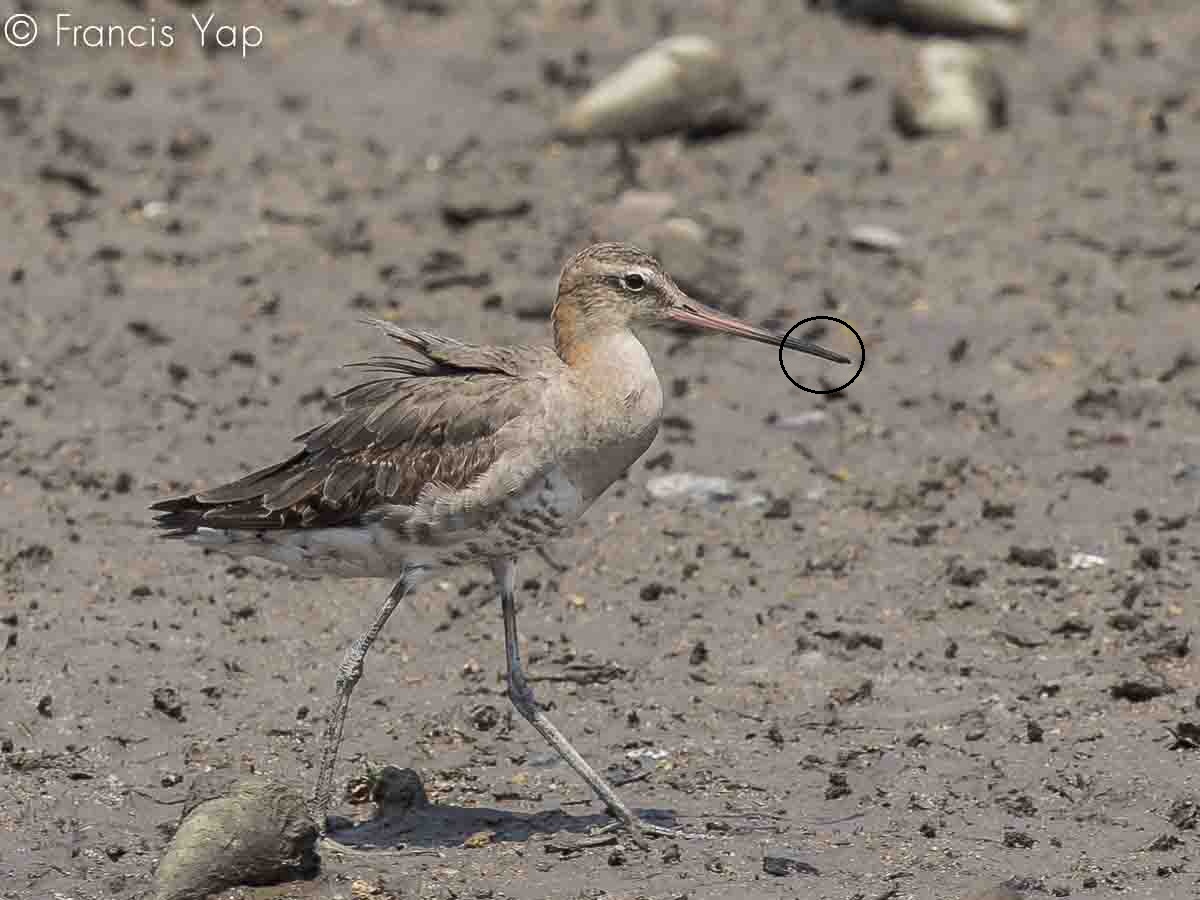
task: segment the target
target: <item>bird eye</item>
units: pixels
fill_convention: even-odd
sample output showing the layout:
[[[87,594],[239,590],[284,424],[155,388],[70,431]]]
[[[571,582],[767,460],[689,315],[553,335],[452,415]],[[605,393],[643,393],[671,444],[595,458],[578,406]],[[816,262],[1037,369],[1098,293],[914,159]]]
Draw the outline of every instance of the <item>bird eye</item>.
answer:
[[[646,280],[644,276],[636,272],[632,272],[622,277],[622,283],[625,288],[632,292],[640,292],[646,287]]]

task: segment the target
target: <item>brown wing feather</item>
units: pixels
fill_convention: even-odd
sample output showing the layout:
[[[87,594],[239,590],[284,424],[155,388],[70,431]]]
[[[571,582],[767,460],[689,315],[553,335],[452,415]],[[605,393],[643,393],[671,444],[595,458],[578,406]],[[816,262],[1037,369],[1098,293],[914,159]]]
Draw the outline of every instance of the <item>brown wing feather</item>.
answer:
[[[443,490],[463,490],[483,474],[505,450],[500,430],[518,418],[540,408],[546,368],[560,363],[550,349],[482,347],[377,322],[386,333],[414,353],[415,357],[376,357],[359,365],[384,375],[352,387],[340,395],[344,414],[297,437],[306,446],[288,459],[211,490],[154,504],[158,525],[181,537],[201,527],[254,530],[331,526],[355,522],[375,504],[413,505],[432,484]]]

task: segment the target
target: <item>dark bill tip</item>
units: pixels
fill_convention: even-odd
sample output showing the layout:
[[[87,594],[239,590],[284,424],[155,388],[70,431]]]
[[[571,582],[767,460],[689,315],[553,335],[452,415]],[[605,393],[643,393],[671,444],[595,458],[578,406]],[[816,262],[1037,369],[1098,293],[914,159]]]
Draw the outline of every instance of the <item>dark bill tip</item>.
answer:
[[[789,337],[785,339],[780,339],[784,348],[813,355],[831,362],[842,364],[852,364],[852,359],[814,343]]]

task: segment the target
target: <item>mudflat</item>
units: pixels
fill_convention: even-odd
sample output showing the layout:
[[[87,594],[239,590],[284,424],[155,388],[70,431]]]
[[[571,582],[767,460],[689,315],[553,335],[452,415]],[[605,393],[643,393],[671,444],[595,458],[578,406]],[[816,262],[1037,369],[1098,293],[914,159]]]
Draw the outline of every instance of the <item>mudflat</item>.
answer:
[[[549,555],[521,559],[518,592],[527,665],[547,712],[638,810],[706,838],[653,842],[650,852],[585,836],[607,819],[590,793],[511,709],[504,694],[501,616],[485,570],[443,574],[405,602],[375,646],[351,706],[339,775],[342,814],[366,816],[360,781],[388,764],[418,771],[433,807],[391,838],[406,853],[326,851],[314,880],[233,891],[230,897],[965,898],[1005,883],[1028,896],[1192,897],[1199,802],[1195,575],[1200,546],[1200,210],[1194,179],[1200,160],[1199,19],[1193,2],[1042,3],[1026,41],[982,40],[1009,86],[1009,125],[976,138],[907,140],[893,130],[888,93],[923,37],[844,18],[823,3],[420,2],[23,5],[41,27],[37,41],[0,59],[0,898],[145,897],[190,785],[202,773],[259,774],[308,788],[338,661],[388,591],[383,581],[296,578],[270,562],[235,562],[154,537],[150,502],[218,483],[292,453],[291,437],[337,414],[333,396],[359,378],[339,365],[393,349],[360,319],[375,316],[481,343],[546,343],[557,270],[571,253],[632,217],[631,189],[670,194],[670,213],[703,226],[702,298],[781,330],[818,313],[846,319],[864,336],[867,365],[848,391],[816,397],[789,384],[771,347],[658,330],[643,334],[666,390],[668,418],[654,447]],[[697,31],[722,41],[765,111],[748,130],[702,140],[660,139],[632,146],[635,173],[610,142],[559,144],[548,126],[577,93],[662,36]],[[646,486],[671,473],[728,479],[726,500],[670,500]],[[63,37],[54,17],[66,11],[74,25],[123,25],[97,47]],[[790,371],[835,373],[799,356]]]

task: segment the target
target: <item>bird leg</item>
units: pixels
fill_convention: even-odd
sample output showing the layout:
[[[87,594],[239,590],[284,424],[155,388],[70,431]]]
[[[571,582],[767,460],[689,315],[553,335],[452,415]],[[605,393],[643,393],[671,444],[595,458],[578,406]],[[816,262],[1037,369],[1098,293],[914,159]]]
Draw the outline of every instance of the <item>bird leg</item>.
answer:
[[[641,822],[620,799],[611,785],[584,760],[567,739],[548,719],[538,705],[521,666],[516,620],[514,592],[515,580],[515,561],[511,559],[493,561],[492,567],[502,604],[507,664],[507,678],[509,698],[517,710],[591,788],[606,805],[608,810],[630,834],[635,843],[643,849],[647,849],[646,834],[676,837],[685,836],[673,830]]]
[[[391,615],[412,586],[414,574],[406,571],[393,587],[369,628],[353,642],[346,652],[339,668],[335,694],[328,707],[321,742],[321,752],[316,783],[310,803],[310,812],[323,832],[325,816],[331,803],[334,771],[343,736],[343,730],[351,695],[363,672],[363,661],[372,644]]]

